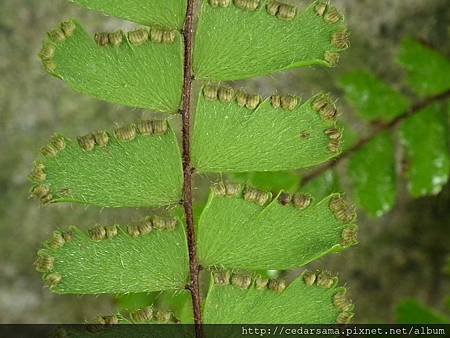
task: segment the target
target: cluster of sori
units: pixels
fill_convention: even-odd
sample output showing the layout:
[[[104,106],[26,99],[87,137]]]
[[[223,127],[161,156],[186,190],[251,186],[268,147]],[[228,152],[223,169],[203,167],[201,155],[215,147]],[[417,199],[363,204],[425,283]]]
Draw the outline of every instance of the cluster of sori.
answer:
[[[255,203],[261,206],[264,206],[272,200],[272,194],[269,192],[262,191],[251,187],[233,183],[227,183],[221,182],[214,185],[212,188],[213,193],[217,196],[230,197],[241,197],[250,202]],[[287,193],[281,193],[278,198],[279,203],[284,206],[291,205],[301,210],[305,209],[312,204],[312,198],[309,194],[297,193],[292,195]]]
[[[111,239],[117,236],[118,234],[118,226],[116,225],[111,225],[105,226],[101,225],[97,225],[92,228],[88,230],[89,237],[93,240],[95,241],[99,241],[107,239]]]
[[[32,186],[30,198],[36,198],[41,201],[41,203],[45,205],[49,204],[53,200],[53,196],[48,186],[44,184],[48,175],[45,172],[45,165],[39,162],[34,162],[34,166],[32,172],[29,177],[32,182],[37,183],[33,188]],[[55,155],[50,155],[53,156]]]
[[[55,258],[48,254],[47,250],[41,250],[38,252],[38,256],[34,264],[37,271],[43,273],[48,273],[44,278],[45,284],[50,288],[54,287],[61,281],[62,277],[59,273],[53,271],[55,262]],[[67,231],[63,232],[59,231],[55,231],[51,239],[46,242],[46,247],[52,250],[56,250],[62,247],[67,243],[73,240],[74,235],[72,231]]]
[[[272,199],[272,195],[270,192],[266,192],[255,189],[249,186],[242,186],[241,184],[229,183],[220,182],[220,183],[215,184],[212,188],[213,193],[217,196],[235,197],[239,197],[243,198],[247,201],[263,206],[267,204]]]
[[[122,323],[124,324],[129,322],[138,323],[148,323],[152,322],[165,323],[179,323],[179,320],[175,318],[173,312],[157,308],[153,306],[149,306],[144,308],[133,311],[126,314],[112,315],[104,316],[100,316],[95,320],[95,324],[89,324],[86,326],[87,330],[94,333],[106,329],[112,325]]]
[[[264,277],[260,275],[253,275],[249,273],[241,272],[233,273],[227,270],[215,270],[212,274],[213,279],[215,284],[222,286],[231,285],[238,288],[243,289],[248,289],[253,286],[255,289],[262,290],[268,289],[278,293],[280,293],[284,291],[286,287],[286,281],[282,279],[271,279]]]
[[[327,22],[333,24],[338,22],[342,20],[343,18],[342,16],[334,6],[330,5],[328,0],[322,0],[324,1],[320,1],[314,6],[314,10],[317,15],[321,17]]]
[[[281,108],[288,111],[292,111],[295,110],[300,103],[302,99],[296,96],[288,95],[283,96],[277,95],[272,95],[271,98],[271,103],[274,108]]]
[[[329,1],[321,1],[315,5],[314,10],[317,15],[321,17],[327,22],[331,24],[335,24],[341,21],[343,18],[342,16],[334,6],[329,5]],[[339,49],[344,49],[348,48],[350,43],[349,39],[349,35],[348,31],[344,30],[345,31],[338,32],[333,35],[331,42],[333,46]],[[339,61],[339,53],[332,51],[326,51],[324,57],[325,61],[331,66],[337,65]]]
[[[221,102],[227,103],[232,102],[234,99],[240,107],[245,107],[251,110],[256,109],[262,101],[261,96],[257,95],[252,95],[245,92],[241,90],[235,90],[231,87],[211,85],[206,85],[203,89],[203,93],[205,98],[209,100],[218,100]]]
[[[307,208],[311,205],[313,200],[311,195],[303,193],[299,193],[291,194],[283,192],[279,195],[278,200],[279,203],[284,206],[291,205],[301,210],[303,210]]]
[[[267,12],[271,15],[283,20],[288,20],[286,21],[292,20],[296,17],[297,13],[297,7],[293,6],[283,3],[276,1],[271,1],[267,4],[266,8]]]
[[[146,216],[145,219],[137,224],[131,224],[126,226],[126,232],[132,237],[137,237],[146,235],[150,233],[154,230],[162,230],[171,231],[175,230],[178,223],[178,219],[174,218],[155,216]],[[96,225],[95,227],[91,228],[88,232],[90,238],[95,241],[99,241],[111,239],[117,236],[119,233],[120,226],[116,225]]]
[[[60,135],[56,134],[50,139],[50,140],[48,144],[40,149],[41,153],[44,157],[50,158],[55,157],[59,152],[65,149],[66,145],[66,143],[64,137]]]
[[[330,209],[333,213],[336,218],[341,221],[345,224],[354,222],[357,216],[355,207],[343,198],[340,196],[335,196],[330,200],[329,205]]]
[[[351,223],[356,222],[357,215],[355,207],[347,201],[341,196],[334,196],[329,203],[329,207],[336,219],[340,221],[344,224],[351,224],[343,229],[341,236],[341,245],[344,247],[348,247],[353,245],[357,243],[357,226]]]
[[[149,234],[154,230],[162,230],[171,231],[175,230],[178,223],[178,220],[175,218],[155,216],[147,216],[143,221],[138,224],[128,225],[127,228],[127,233],[132,237],[137,237]]]
[[[329,128],[324,131],[324,132],[326,136],[330,139],[330,141],[328,145],[328,149],[333,153],[339,153],[341,149],[342,132],[336,128]]]
[[[342,288],[338,288],[337,292],[333,297],[333,304],[340,312],[337,318],[337,324],[346,324],[350,323],[354,316],[354,306],[351,300],[347,297],[346,293],[346,289]],[[336,276],[332,276],[329,272],[325,271],[318,271],[314,272],[306,271],[301,275],[306,286],[310,287],[315,286],[328,289],[336,286],[338,282],[338,278]]]
[[[45,68],[49,73],[54,73],[57,66],[54,60],[56,49],[57,44],[65,41],[65,40],[73,35],[76,29],[76,24],[72,21],[63,21],[59,26],[48,33],[49,40],[45,42],[39,54]]]
[[[314,98],[312,102],[312,109],[319,113],[322,119],[326,121],[335,121],[338,115],[337,109],[334,103],[331,98],[328,94],[319,94]],[[328,149],[333,153],[339,153],[341,149],[342,134],[341,131],[336,128],[332,127],[332,128],[325,129],[324,133],[329,139]]]
[[[94,35],[94,39],[99,46],[104,47],[110,46],[113,47],[120,46],[125,40],[126,37],[132,45],[138,46],[143,44],[147,42],[170,44],[174,43],[176,38],[176,32],[173,30],[167,30],[155,27],[151,28],[140,28],[126,33],[121,30],[114,32],[99,32]]]
[[[130,313],[129,317],[133,322],[140,323],[154,321],[161,323],[177,323],[180,321],[174,317],[173,312],[161,309],[155,308],[153,306],[149,306],[144,308]]]
[[[304,281],[307,286],[311,286],[316,285],[319,287],[324,288],[330,288],[336,285],[338,281],[338,279],[336,276],[332,276],[329,272],[325,271],[317,271],[315,272],[305,271],[302,276]]]
[[[346,30],[344,30],[334,33],[332,36],[331,44],[335,47],[339,49],[346,49],[349,47],[350,41],[350,36],[348,31]]]
[[[338,115],[338,112],[336,106],[329,95],[324,93],[318,95],[314,98],[312,102],[312,109],[319,113],[322,118],[327,121],[335,121]]]
[[[357,226],[355,225],[351,225],[344,228],[341,234],[341,245],[344,247],[349,247],[358,243],[357,236]]]
[[[152,136],[150,135],[157,136],[164,135],[168,130],[168,124],[166,120],[139,120],[141,121],[124,126],[114,128],[114,135],[118,141],[127,142],[134,140],[139,135]],[[102,130],[94,132],[81,136],[77,138],[79,146],[85,151],[93,151],[96,146],[103,147],[107,145],[110,140],[110,135],[105,131]]]
[[[276,1],[270,1],[266,6],[267,13],[280,19],[285,20],[291,20],[295,18],[297,14],[297,10],[296,7]],[[237,8],[248,11],[254,11],[260,8],[261,2],[260,0],[209,0],[209,4],[213,7],[223,7],[221,8],[229,7],[233,3]]]

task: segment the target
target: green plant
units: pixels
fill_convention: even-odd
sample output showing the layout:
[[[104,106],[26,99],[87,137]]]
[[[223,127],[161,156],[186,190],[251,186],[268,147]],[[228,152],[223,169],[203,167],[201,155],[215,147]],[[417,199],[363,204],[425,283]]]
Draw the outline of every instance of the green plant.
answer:
[[[448,324],[449,320],[448,316],[439,312],[432,308],[423,304],[415,299],[408,299],[403,301],[396,307],[396,322],[400,324]]]
[[[438,194],[448,181],[450,170],[450,159],[448,134],[449,126],[449,112],[447,100],[450,96],[450,79],[447,74],[450,70],[450,60],[423,43],[412,39],[405,39],[401,45],[398,55],[398,63],[406,70],[408,86],[400,93],[370,71],[354,71],[340,78],[340,85],[346,94],[347,99],[364,122],[359,131],[352,131],[350,127],[346,128],[344,150],[335,161],[329,163],[304,175],[302,181],[302,190],[316,191],[318,186],[323,190],[336,189],[337,177],[334,167],[348,159],[345,174],[349,179],[357,204],[371,216],[381,216],[391,210],[395,204],[397,195],[397,175],[407,179],[410,195],[415,198]],[[400,147],[396,146],[397,136]],[[417,102],[411,104],[411,98]]]
[[[119,294],[176,291],[184,305],[189,291],[192,301],[190,311],[183,305],[173,305],[169,310],[151,306],[100,318],[101,323],[130,322],[191,322],[197,323],[347,323],[354,317],[353,306],[337,279],[327,271],[305,272],[288,286],[284,279],[268,279],[260,270],[298,268],[331,252],[338,252],[356,243],[355,211],[340,194],[334,193],[320,200],[308,194],[271,193],[229,182],[219,182],[212,187],[208,202],[194,226],[192,174],[290,170],[320,164],[340,154],[341,131],[336,127],[336,107],[328,94],[318,94],[302,103],[301,98],[293,95],[273,95],[269,100],[220,83],[307,65],[335,66],[341,52],[349,46],[349,35],[337,10],[326,1],[316,1],[302,11],[293,6],[275,1],[243,0],[201,0],[197,30],[194,35],[194,1],[122,1],[76,0],[81,5],[146,25],[131,32],[96,33],[94,40],[73,20],[66,21],[49,33],[40,55],[46,70],[78,91],[119,104],[149,109],[167,115],[159,120],[140,120],[132,124],[115,127],[113,131],[96,131],[73,140],[56,134],[45,147],[31,174],[33,195],[45,204],[68,202],[107,207],[170,208],[126,225],[97,225],[86,233],[75,227],[56,231],[39,252],[36,266],[50,290],[63,294]],[[178,147],[177,139],[167,120],[174,120],[180,112],[182,123],[182,153]],[[211,272],[208,294],[202,303],[199,282],[200,269]],[[192,106],[196,106],[194,125],[191,116]],[[198,85],[197,102],[191,99]],[[275,306],[279,311],[266,311]]]

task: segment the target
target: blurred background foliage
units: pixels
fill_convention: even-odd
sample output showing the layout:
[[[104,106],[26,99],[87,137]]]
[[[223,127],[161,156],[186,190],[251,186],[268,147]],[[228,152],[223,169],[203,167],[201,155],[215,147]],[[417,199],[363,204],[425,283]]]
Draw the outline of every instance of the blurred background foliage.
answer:
[[[249,90],[269,95],[277,91],[307,97],[321,90],[329,91],[339,99],[345,148],[350,150],[361,139],[381,131],[368,143],[350,152],[328,170],[298,172],[237,174],[226,178],[243,182],[268,190],[308,191],[319,198],[337,190],[344,190],[359,206],[360,244],[342,254],[329,256],[314,264],[336,271],[347,284],[357,309],[357,323],[396,322],[448,322],[450,313],[449,257],[450,251],[450,187],[447,183],[449,165],[449,103],[442,100],[420,111],[411,118],[403,116],[416,102],[450,89],[450,10],[447,0],[334,0],[335,5],[344,12],[352,33],[352,45],[336,69],[304,69],[239,83]],[[175,299],[177,311],[186,311],[186,294],[132,295],[115,299],[54,295],[43,288],[39,276],[32,267],[36,250],[55,228],[74,224],[86,228],[94,223],[118,223],[144,215],[145,210],[101,210],[91,207],[60,205],[44,208],[29,199],[27,176],[40,147],[55,130],[72,137],[95,129],[111,126],[114,121],[130,121],[142,116],[151,116],[152,112],[109,104],[73,92],[61,82],[48,76],[41,68],[37,55],[46,31],[63,19],[72,17],[81,21],[91,32],[131,27],[131,24],[76,7],[63,0],[1,0],[0,5],[0,208],[0,258],[0,323],[73,323],[96,317],[100,313],[110,313],[114,307],[133,309],[156,300],[163,305]],[[215,177],[199,177],[198,182],[196,216],[201,209],[208,185]],[[299,0],[294,2],[302,6],[310,2]]]

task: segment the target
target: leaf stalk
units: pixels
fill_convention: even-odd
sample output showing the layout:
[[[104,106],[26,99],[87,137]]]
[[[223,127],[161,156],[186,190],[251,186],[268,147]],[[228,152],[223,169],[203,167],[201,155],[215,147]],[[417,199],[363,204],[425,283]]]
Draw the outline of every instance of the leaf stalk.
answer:
[[[407,119],[412,117],[427,107],[437,102],[444,101],[450,99],[450,90],[448,90],[426,98],[413,104],[411,107],[388,123],[376,125],[373,131],[367,136],[363,138],[346,150],[338,157],[324,165],[315,169],[303,177],[300,184],[300,188],[315,178],[326,172],[326,171],[335,167],[344,160],[363,148],[368,143],[383,132],[391,130],[397,127]]]
[[[184,176],[183,203],[187,228],[187,236],[189,255],[190,279],[189,283],[187,287],[191,293],[196,334],[197,338],[202,338],[202,329],[201,298],[199,284],[199,275],[200,269],[198,264],[196,238],[193,213],[192,178],[193,169],[191,162],[191,146],[190,142],[191,116],[191,108],[190,104],[191,100],[192,84],[193,79],[192,72],[192,62],[194,31],[194,10],[195,0],[188,0],[186,16],[183,29],[184,47],[184,83],[183,87],[182,118],[182,136],[183,158],[183,172]]]

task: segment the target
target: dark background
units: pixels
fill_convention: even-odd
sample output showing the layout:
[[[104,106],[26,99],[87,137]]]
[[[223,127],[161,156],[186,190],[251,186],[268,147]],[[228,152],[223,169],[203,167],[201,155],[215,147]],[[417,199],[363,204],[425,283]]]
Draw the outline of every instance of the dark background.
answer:
[[[61,205],[43,208],[35,201],[29,200],[27,176],[40,148],[56,130],[71,137],[111,125],[115,121],[132,120],[148,112],[109,104],[71,91],[64,83],[49,76],[44,72],[37,56],[45,33],[63,19],[72,17],[79,20],[92,32],[133,25],[79,8],[64,0],[0,0],[0,251],[0,323],[76,323],[111,311],[114,305],[112,299],[105,297],[56,296],[44,289],[39,274],[35,272],[32,264],[40,244],[59,226],[75,224],[85,228],[96,222],[118,222],[143,213],[138,210],[102,210],[92,207]],[[450,246],[450,189],[449,185],[437,196],[414,200],[409,197],[404,183],[400,181],[398,205],[390,213],[379,219],[370,219],[360,213],[360,245],[341,254],[327,257],[318,263],[338,273],[347,284],[357,308],[357,323],[394,322],[396,305],[404,298],[416,298],[442,312],[449,311],[444,302],[450,294],[449,280],[442,271]],[[404,88],[404,74],[394,60],[401,40],[407,36],[420,37],[448,56],[450,51],[449,35],[450,11],[449,0],[334,0],[335,5],[344,12],[352,33],[352,46],[336,69],[304,69],[253,80],[245,84],[248,88],[257,89],[264,94],[272,93],[274,89],[290,88],[292,92],[307,96],[320,90],[328,90],[342,98],[342,94],[336,86],[337,76],[355,69],[371,70],[398,89]],[[338,104],[346,120],[353,121],[354,113],[341,98]],[[297,4],[306,4],[308,1],[291,1]]]

